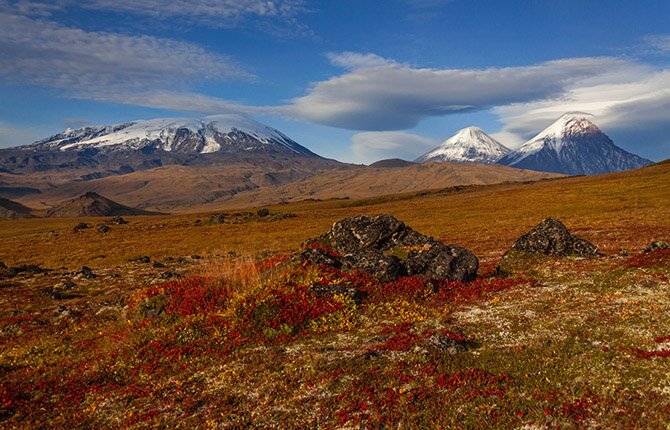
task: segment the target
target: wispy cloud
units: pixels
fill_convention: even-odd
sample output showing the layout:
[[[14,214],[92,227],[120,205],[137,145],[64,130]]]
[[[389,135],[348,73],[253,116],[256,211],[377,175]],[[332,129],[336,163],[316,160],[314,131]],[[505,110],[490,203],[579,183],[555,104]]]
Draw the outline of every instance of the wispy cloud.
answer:
[[[144,0],[140,1],[132,0],[0,0],[0,5],[5,4],[4,10],[9,7],[25,15],[36,16],[48,16],[58,11],[69,11],[75,9],[85,9],[103,12],[119,13],[128,16],[147,17],[155,20],[168,21],[172,23],[195,24],[214,28],[251,27],[284,36],[311,34],[311,29],[297,20],[298,15],[309,11],[304,0]]]
[[[8,81],[59,89],[66,95],[71,96],[105,99],[105,95],[117,97],[138,92],[161,89],[166,90],[189,89],[193,82],[210,80],[243,79],[253,79],[252,75],[227,56],[209,51],[190,43],[149,36],[137,36],[105,32],[93,32],[63,26],[51,21],[26,17],[18,14],[0,13],[0,75]]]
[[[645,47],[644,51],[649,54],[664,55],[670,54],[670,35],[664,34],[666,35],[649,35],[644,38],[645,45],[643,46]]]

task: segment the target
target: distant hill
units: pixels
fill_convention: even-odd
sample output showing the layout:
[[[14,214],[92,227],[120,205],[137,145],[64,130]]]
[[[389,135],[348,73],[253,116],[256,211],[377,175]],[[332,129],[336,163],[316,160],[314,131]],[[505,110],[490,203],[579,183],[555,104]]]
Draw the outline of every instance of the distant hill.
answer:
[[[83,195],[73,199],[65,201],[50,209],[46,212],[48,217],[95,217],[118,216],[147,215],[157,215],[158,213],[143,210],[123,205],[102,196],[94,192],[88,192]]]
[[[33,217],[31,209],[17,202],[8,199],[0,198],[0,220],[23,218],[29,218]]]
[[[416,163],[396,158],[386,159],[377,161],[369,165],[369,167],[378,168],[398,168],[410,166]]]

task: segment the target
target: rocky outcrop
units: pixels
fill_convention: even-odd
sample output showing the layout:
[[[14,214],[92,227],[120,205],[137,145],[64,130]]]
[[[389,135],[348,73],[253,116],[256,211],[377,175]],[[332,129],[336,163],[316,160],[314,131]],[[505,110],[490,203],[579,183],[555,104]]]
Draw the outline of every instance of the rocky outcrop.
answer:
[[[511,249],[519,252],[535,254],[541,254],[553,256],[577,256],[590,257],[598,255],[598,247],[583,239],[578,238],[570,233],[564,224],[557,220],[551,218],[547,218],[537,225],[529,232],[520,237],[513,245]]]
[[[588,241],[572,235],[563,223],[550,217],[541,222],[528,232],[520,237],[504,255],[498,266],[498,273],[509,272],[511,267],[516,264],[517,257],[522,257],[525,255],[540,255],[562,257],[572,256],[583,257],[595,257],[600,255],[597,246]]]
[[[308,248],[299,255],[300,259],[335,267],[345,271],[361,271],[369,273],[385,281],[394,280],[402,276],[418,275],[433,279],[443,279],[469,281],[476,277],[479,262],[476,256],[468,250],[456,245],[446,245],[414,230],[390,215],[358,216],[344,219],[335,223],[329,232],[316,239],[308,242]]]
[[[264,208],[255,212],[243,212],[223,213],[215,214],[210,217],[210,224],[241,224],[258,221],[263,222],[275,222],[297,217],[295,214],[288,213],[270,212],[268,209]]]

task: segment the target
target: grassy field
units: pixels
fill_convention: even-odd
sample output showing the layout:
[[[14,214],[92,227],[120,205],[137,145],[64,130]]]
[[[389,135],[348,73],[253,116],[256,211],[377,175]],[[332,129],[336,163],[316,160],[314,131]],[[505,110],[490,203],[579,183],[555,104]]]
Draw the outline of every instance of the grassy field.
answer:
[[[0,426],[10,428],[154,427],[207,428],[627,428],[669,428],[670,418],[670,250],[640,251],[653,240],[670,240],[670,162],[635,171],[599,176],[441,190],[368,199],[294,203],[270,207],[271,211],[293,213],[298,217],[275,222],[213,225],[206,214],[130,218],[103,236],[95,230],[100,219],[31,219],[0,223],[0,260],[8,266],[34,264],[54,270],[44,273],[5,273],[0,279]],[[349,215],[391,213],[422,233],[470,248],[481,258],[480,279],[470,283],[432,281],[411,277],[386,284],[361,274],[345,274],[323,267],[291,263],[287,258],[306,239],[327,231],[333,222]],[[597,244],[605,255],[598,259],[538,258],[523,260],[508,277],[490,277],[500,257],[517,237],[549,215],[565,222],[572,232]],[[324,297],[313,292],[316,285],[343,285],[367,293],[361,302],[343,293]],[[92,223],[93,227],[76,234],[72,228],[79,222]],[[78,272],[85,265],[93,268],[95,278]],[[146,255],[152,262],[128,261]]]

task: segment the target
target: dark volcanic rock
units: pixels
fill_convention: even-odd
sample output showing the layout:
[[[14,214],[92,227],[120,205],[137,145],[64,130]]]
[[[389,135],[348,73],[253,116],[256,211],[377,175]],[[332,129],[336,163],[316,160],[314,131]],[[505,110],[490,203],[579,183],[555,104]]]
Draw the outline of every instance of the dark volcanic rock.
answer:
[[[663,241],[655,241],[643,249],[643,252],[648,253],[648,252],[652,252],[658,250],[666,249],[670,249],[670,243]]]
[[[309,261],[315,264],[320,265],[322,264],[340,269],[342,265],[339,258],[330,254],[326,251],[322,249],[314,248],[309,248],[302,251],[296,256],[296,260]]]
[[[97,229],[98,232],[102,234],[104,234],[108,233],[111,229],[106,225],[100,225]]]
[[[90,267],[86,266],[83,266],[79,273],[81,276],[87,279],[92,279],[97,277],[97,276]]]
[[[221,213],[212,215],[209,220],[210,224],[242,224],[256,221],[273,222],[281,221],[285,219],[296,218],[296,214],[287,213],[271,212],[267,209],[261,209],[256,212],[257,213],[245,212]]]
[[[539,254],[554,256],[581,256],[590,257],[598,255],[598,250],[596,246],[586,240],[578,238],[571,234],[562,222],[551,218],[547,218],[540,223],[529,232],[521,237],[513,244],[511,249],[522,253]]]
[[[90,228],[90,225],[82,222],[83,223],[80,223],[74,227],[73,231],[76,233],[82,232],[84,230]]]
[[[39,274],[46,273],[50,271],[50,269],[46,269],[39,266],[38,265],[24,264],[18,266],[10,267],[5,266],[4,263],[0,266],[0,279],[6,278],[10,278],[15,277],[19,275],[34,275]]]
[[[392,216],[386,215],[372,216],[360,216],[347,218],[335,223],[329,232],[312,241],[326,249],[332,248],[332,254],[320,248],[304,250],[298,257],[302,259],[341,268],[346,271],[362,271],[367,272],[383,280],[394,280],[401,276],[420,275],[429,278],[468,281],[476,277],[478,266],[478,258],[467,249],[454,245],[446,245],[427,236],[420,234]]]
[[[121,225],[128,224],[128,221],[119,216],[117,216],[108,220],[107,223],[114,225]]]

